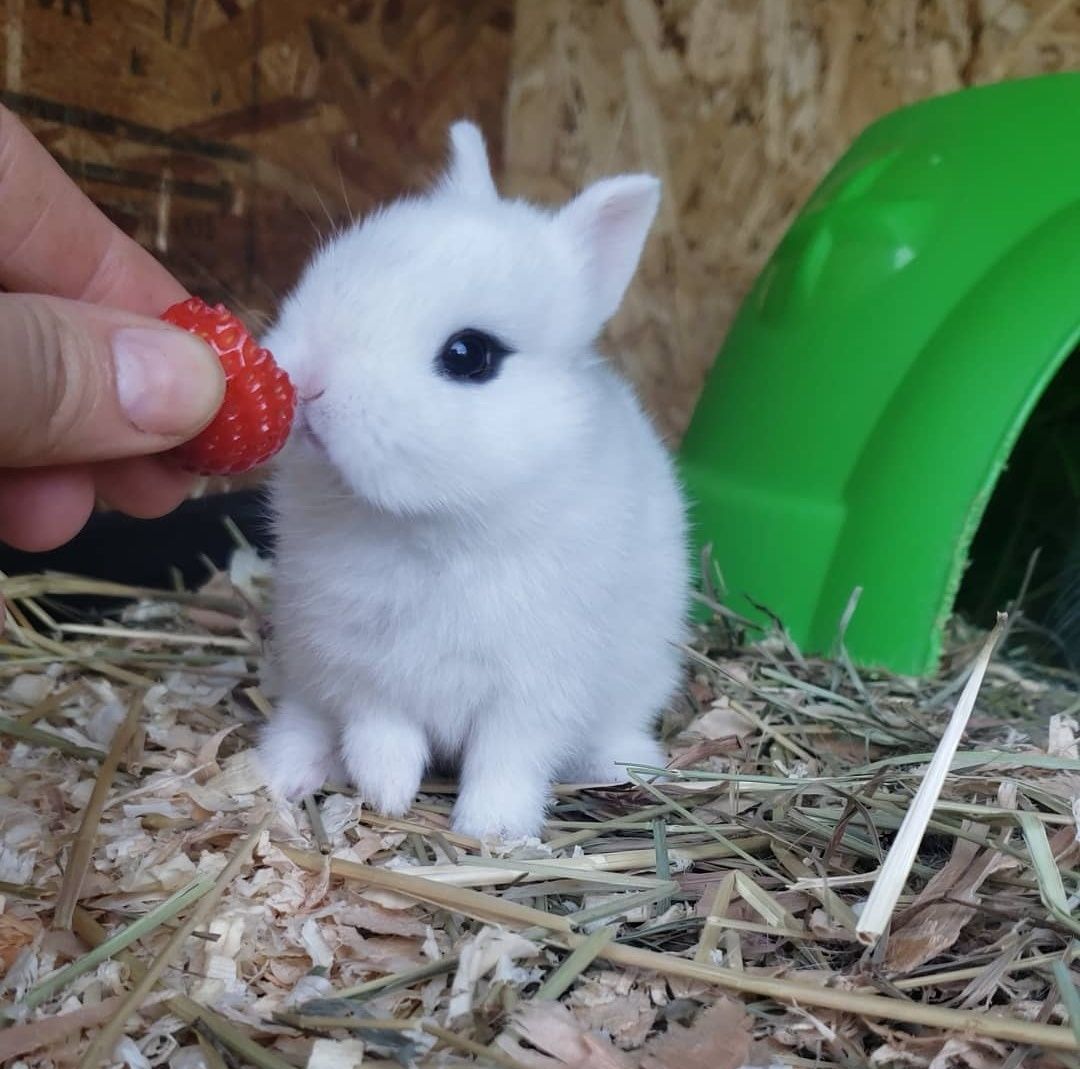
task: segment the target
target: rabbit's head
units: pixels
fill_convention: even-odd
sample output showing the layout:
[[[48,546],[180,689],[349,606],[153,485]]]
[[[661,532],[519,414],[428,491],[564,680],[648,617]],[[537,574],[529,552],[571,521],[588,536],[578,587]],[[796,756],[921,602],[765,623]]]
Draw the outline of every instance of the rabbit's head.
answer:
[[[402,513],[481,508],[511,490],[559,475],[586,439],[595,386],[595,338],[618,307],[635,269],[659,202],[659,181],[645,174],[601,179],[556,212],[498,196],[481,134],[476,126],[462,121],[451,128],[451,163],[429,194],[398,200],[331,239],[311,261],[265,342],[296,383],[301,400],[294,437],[284,463],[331,464],[347,489],[383,510]]]

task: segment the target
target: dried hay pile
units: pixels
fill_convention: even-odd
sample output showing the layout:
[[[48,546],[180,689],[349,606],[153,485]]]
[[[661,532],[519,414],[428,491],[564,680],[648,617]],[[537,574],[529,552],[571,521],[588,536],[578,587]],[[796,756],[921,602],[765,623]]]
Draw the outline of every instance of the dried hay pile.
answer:
[[[406,821],[383,820],[334,790],[298,809],[274,810],[260,789],[248,748],[269,701],[258,679],[265,566],[245,549],[197,594],[148,594],[108,623],[72,623],[55,599],[108,587],[61,576],[0,579],[10,610],[0,652],[0,985],[9,1021],[0,1031],[0,1065],[263,1066],[489,1065],[525,1069],[733,1069],[745,1065],[997,1066],[1076,1065],[1080,1001],[1069,972],[1079,926],[1072,913],[1077,881],[1080,778],[1074,680],[1018,663],[1016,634],[986,673],[976,708],[882,942],[869,949],[854,934],[863,907],[984,639],[958,626],[939,680],[859,676],[844,659],[806,662],[777,635],[737,650],[738,622],[723,614],[695,645],[686,706],[665,721],[675,770],[663,784],[637,772],[637,786],[615,789],[562,788],[543,839],[496,855],[447,829],[450,785],[431,784]]]

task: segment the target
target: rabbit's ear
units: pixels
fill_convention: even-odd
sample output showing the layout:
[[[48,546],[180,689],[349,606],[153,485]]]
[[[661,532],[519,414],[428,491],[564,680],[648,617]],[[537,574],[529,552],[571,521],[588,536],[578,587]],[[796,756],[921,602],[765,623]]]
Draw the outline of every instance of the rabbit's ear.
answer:
[[[443,180],[443,187],[459,194],[476,198],[497,198],[498,194],[492,177],[484,137],[478,126],[469,121],[459,121],[452,125],[449,132],[451,151],[450,165]]]
[[[558,213],[557,224],[566,228],[582,255],[585,274],[584,282],[600,327],[614,315],[636,270],[646,238],[660,203],[660,181],[654,177],[643,173],[602,179],[587,188]]]

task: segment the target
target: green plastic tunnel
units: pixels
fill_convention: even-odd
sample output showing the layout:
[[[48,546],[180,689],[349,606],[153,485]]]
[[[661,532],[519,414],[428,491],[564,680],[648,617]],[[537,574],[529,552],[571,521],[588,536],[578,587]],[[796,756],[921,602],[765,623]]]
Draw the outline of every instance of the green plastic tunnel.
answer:
[[[855,588],[862,591],[844,643],[857,663],[915,674],[933,671],[979,519],[1026,420],[1080,335],[1080,74],[1059,74],[967,90],[896,111],[867,128],[827,176],[782,240],[743,305],[709,376],[679,454],[698,547],[709,546],[732,608],[760,621],[759,605],[776,614],[805,653],[827,653],[834,647],[842,614]]]

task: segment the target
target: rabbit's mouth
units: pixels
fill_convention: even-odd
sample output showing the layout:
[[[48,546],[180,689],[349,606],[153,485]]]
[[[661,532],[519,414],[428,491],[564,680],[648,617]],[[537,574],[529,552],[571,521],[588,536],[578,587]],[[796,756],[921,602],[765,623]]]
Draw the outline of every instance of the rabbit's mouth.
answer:
[[[302,441],[315,450],[327,462],[331,461],[329,451],[325,443],[312,426],[306,410],[301,406],[294,427],[294,432],[298,440]]]

